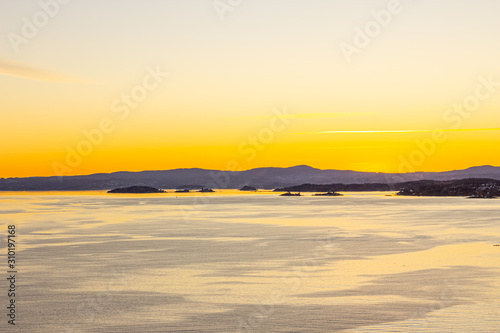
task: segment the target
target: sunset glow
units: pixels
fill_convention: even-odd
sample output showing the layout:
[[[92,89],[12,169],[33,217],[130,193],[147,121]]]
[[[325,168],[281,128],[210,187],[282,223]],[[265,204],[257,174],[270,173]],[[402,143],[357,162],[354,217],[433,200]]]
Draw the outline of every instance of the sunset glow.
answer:
[[[500,165],[498,150],[500,142],[500,45],[498,41],[500,3],[492,1],[400,1],[398,6],[384,1],[305,1],[301,0],[247,1],[230,12],[217,12],[210,1],[73,1],[59,6],[46,23],[33,21],[36,13],[49,10],[32,1],[6,1],[1,5],[0,50],[1,121],[0,126],[0,177],[72,175],[119,171],[159,170],[176,168],[247,169],[258,167],[285,167],[302,164],[324,169],[343,169],[380,172],[397,172],[402,158],[407,160],[414,150],[423,151],[426,160],[413,168],[423,171],[444,171],[486,164]],[[380,31],[365,38],[368,45],[356,45],[357,34],[379,24]],[[352,45],[358,51],[346,54],[345,45]],[[385,25],[380,15],[392,12]],[[31,31],[26,22],[31,22],[37,31]]]

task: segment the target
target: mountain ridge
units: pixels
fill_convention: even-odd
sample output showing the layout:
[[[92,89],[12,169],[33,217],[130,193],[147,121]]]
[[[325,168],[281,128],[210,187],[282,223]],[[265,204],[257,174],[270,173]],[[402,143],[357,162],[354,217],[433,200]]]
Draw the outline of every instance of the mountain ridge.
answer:
[[[500,167],[488,165],[470,167],[466,169],[437,172],[419,172],[399,174],[395,173],[365,172],[349,170],[319,169],[305,165],[299,165],[291,167],[263,167],[240,171],[231,171],[195,168],[182,168],[166,170],[126,171],[120,171],[109,173],[98,173],[89,175],[12,178],[0,178],[0,191],[37,191],[60,190],[106,190],[114,188],[140,185],[166,189],[175,189],[181,185],[198,184],[212,188],[239,188],[247,185],[265,189],[271,189],[307,183],[316,184],[327,184],[336,183],[351,184],[382,183],[393,184],[408,181],[425,180],[454,180],[468,178],[488,178],[500,180]]]

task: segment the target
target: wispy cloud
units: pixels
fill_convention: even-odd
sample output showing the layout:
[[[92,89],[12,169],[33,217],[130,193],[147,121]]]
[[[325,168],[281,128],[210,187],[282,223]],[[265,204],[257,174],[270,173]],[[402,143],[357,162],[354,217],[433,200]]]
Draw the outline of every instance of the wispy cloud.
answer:
[[[424,129],[426,130],[344,130],[326,131],[316,132],[294,133],[297,134],[373,134],[396,133],[429,133],[437,131],[436,129],[430,130]],[[500,130],[500,128],[474,128],[472,129],[441,129],[438,131],[449,132],[460,132],[481,131],[496,131]]]
[[[48,82],[56,82],[79,83],[85,83],[84,80],[73,77],[52,71],[47,70],[23,63],[0,59],[0,76],[8,76],[15,77],[32,80]]]
[[[250,119],[269,119],[273,118],[290,119],[312,119],[331,118],[346,117],[368,115],[373,113],[371,112],[328,112],[324,113],[303,113],[289,114],[266,116],[255,116],[235,117],[231,117],[228,119],[243,119],[247,120]]]
[[[374,145],[371,145],[367,146],[332,146],[320,147],[322,146],[316,147],[308,147],[308,149],[315,149],[319,150],[330,149],[369,149],[390,148],[398,148],[407,147],[410,145],[378,145],[380,146]]]

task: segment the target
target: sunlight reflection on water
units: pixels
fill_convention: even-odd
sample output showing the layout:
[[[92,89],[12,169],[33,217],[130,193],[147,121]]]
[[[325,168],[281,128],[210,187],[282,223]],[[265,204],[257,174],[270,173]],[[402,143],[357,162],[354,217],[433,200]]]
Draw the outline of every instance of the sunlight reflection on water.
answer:
[[[355,332],[419,331],[440,332],[496,332],[498,328],[500,248],[492,246],[500,242],[500,200],[473,201],[460,198],[414,198],[389,196],[385,193],[348,193],[343,197],[280,197],[274,192],[244,193],[232,190],[221,190],[204,196],[194,193],[182,196],[175,193],[140,195],[111,195],[100,191],[78,192],[44,192],[0,193],[0,210],[4,231],[6,224],[16,224],[18,232],[19,284],[19,328],[28,332],[62,331],[72,329],[76,332],[113,331],[117,332],[180,331],[225,332],[245,331],[264,332],[289,332],[294,331],[327,332],[343,330]]]

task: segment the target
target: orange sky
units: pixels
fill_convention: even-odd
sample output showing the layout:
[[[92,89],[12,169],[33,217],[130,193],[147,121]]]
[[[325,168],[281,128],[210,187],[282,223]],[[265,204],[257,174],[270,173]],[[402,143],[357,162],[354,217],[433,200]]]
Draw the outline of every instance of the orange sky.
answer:
[[[500,3],[488,1],[405,2],[391,14],[390,22],[348,59],[341,46],[348,44],[356,47],[356,32],[377,24],[376,17],[391,11],[387,1],[362,1],[348,2],[289,0],[247,2],[221,17],[208,1],[115,1],[73,2],[63,6],[32,36],[27,36],[24,17],[30,20],[43,9],[36,1],[9,2],[2,4],[0,35],[8,37],[0,40],[0,177],[71,175],[127,170],[131,171],[197,167],[219,169],[245,169],[268,166],[283,167],[304,164],[319,168],[390,172],[417,170],[442,171],[487,164],[500,165],[498,150],[500,137],[500,46],[497,42],[500,23],[494,14],[500,10]]]

